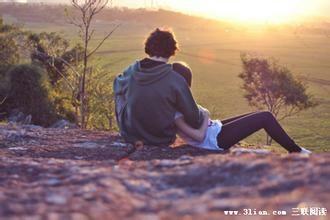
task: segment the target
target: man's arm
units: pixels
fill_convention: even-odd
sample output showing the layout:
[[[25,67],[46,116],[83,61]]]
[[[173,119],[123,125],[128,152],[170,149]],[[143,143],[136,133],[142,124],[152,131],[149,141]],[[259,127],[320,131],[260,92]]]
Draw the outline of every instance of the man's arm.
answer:
[[[184,119],[187,124],[191,127],[197,129],[199,129],[201,126],[204,118],[203,113],[198,107],[193,97],[190,89],[186,83],[180,83],[176,92],[176,106],[178,111],[184,115]]]
[[[209,117],[206,113],[204,116],[204,119],[202,125],[199,129],[195,129],[191,127],[184,121],[183,117],[180,117],[175,120],[175,123],[178,129],[191,138],[199,142],[201,142],[204,140],[208,127],[209,121]]]

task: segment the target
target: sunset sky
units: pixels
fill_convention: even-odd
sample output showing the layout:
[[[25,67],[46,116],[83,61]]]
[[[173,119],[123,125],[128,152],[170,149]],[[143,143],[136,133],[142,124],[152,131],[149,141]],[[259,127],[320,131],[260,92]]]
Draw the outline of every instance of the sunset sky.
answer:
[[[263,22],[286,22],[304,17],[315,16],[329,16],[330,6],[330,0],[154,0],[154,7],[161,7],[173,10],[186,12],[192,14],[197,14],[209,17],[236,21]],[[137,7],[144,7],[144,5],[151,5],[152,0],[114,0],[114,5],[120,6]]]

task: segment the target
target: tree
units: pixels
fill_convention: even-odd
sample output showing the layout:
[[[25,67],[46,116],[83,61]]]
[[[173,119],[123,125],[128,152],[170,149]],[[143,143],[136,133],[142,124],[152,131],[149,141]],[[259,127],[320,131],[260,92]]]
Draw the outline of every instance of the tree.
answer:
[[[79,44],[71,46],[69,41],[63,38],[62,36],[55,32],[47,33],[46,31],[41,33],[29,33],[28,36],[27,41],[31,51],[30,55],[32,63],[40,65],[46,69],[54,93],[52,94],[57,113],[63,116],[72,122],[78,122],[78,91],[75,80],[72,80],[70,74],[74,74],[76,79],[79,75],[76,70],[80,65],[83,57],[83,47]]]
[[[40,63],[46,69],[50,79],[51,84],[56,88],[56,84],[59,80],[68,76],[67,70],[71,67],[76,66],[82,61],[83,50],[80,44],[77,44],[73,46],[70,46],[70,42],[55,32],[47,33],[47,32],[40,33],[29,33],[27,39],[27,43],[29,46],[31,51],[30,54],[32,62]],[[73,87],[72,85],[69,86]]]
[[[313,99],[311,95],[307,93],[307,85],[302,82],[293,76],[292,72],[286,67],[279,64],[277,60],[257,57],[242,53],[241,58],[243,66],[243,70],[239,77],[244,81],[243,88],[246,92],[244,96],[247,101],[248,101],[249,105],[261,110],[265,109],[273,113],[275,117],[279,120],[289,117],[309,108],[315,107],[317,104]],[[267,145],[271,144],[271,139],[267,134]]]
[[[79,32],[82,43],[83,51],[83,64],[81,74],[79,74],[78,85],[78,94],[80,109],[80,124],[81,128],[86,128],[88,123],[87,119],[88,111],[88,96],[86,88],[86,81],[87,75],[91,75],[91,69],[89,65],[92,56],[103,44],[112,34],[119,26],[119,24],[107,34],[97,45],[97,46],[91,49],[90,47],[90,43],[93,38],[95,31],[92,27],[93,21],[96,15],[98,15],[112,0],[71,0],[72,5],[78,12],[80,16],[69,16],[69,13],[67,11],[67,15],[69,19],[69,23],[79,28]]]

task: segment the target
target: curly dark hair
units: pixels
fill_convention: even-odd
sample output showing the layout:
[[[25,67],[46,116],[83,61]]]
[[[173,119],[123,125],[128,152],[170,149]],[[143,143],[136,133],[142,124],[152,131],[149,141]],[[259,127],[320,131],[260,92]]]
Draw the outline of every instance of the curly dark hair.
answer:
[[[178,44],[175,38],[175,36],[173,32],[169,30],[157,28],[157,29],[152,32],[147,39],[145,43],[145,53],[149,55],[150,56],[154,56],[168,58],[175,55],[175,53],[178,49]]]

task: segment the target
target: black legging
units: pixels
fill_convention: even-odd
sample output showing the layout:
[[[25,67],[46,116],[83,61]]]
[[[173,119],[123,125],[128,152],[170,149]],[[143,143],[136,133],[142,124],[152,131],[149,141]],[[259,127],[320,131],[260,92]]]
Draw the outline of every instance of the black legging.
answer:
[[[223,124],[222,129],[220,133],[217,138],[218,143],[219,147],[224,149],[228,149],[235,144],[261,129],[265,129],[266,131],[272,138],[289,152],[300,152],[301,148],[293,141],[283,129],[271,112],[265,111],[260,112],[253,112],[231,118],[223,120],[221,120]]]

